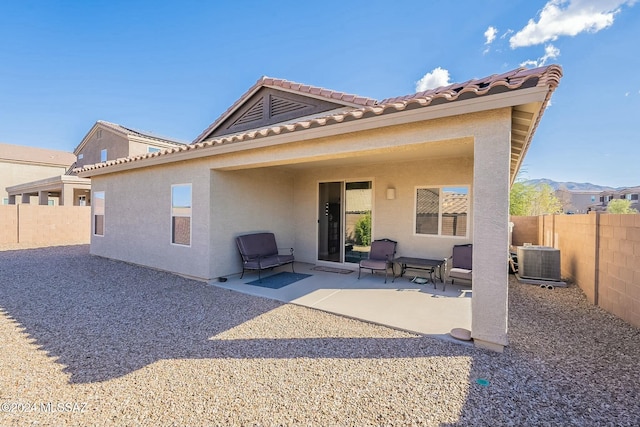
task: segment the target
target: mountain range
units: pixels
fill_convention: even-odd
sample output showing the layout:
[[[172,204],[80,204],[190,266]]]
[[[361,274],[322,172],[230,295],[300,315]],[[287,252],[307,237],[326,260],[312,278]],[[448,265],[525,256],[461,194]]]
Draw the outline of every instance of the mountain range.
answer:
[[[621,187],[617,188],[597,185],[590,183],[563,182],[559,182],[548,179],[543,178],[541,179],[532,179],[524,181],[527,184],[536,186],[534,185],[546,184],[552,187],[554,190],[563,189],[571,191],[598,191],[619,190],[627,187]]]

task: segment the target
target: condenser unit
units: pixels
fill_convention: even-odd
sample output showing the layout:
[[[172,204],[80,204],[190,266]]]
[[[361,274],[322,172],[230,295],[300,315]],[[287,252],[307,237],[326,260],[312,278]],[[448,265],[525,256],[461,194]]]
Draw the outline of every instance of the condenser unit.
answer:
[[[518,275],[523,278],[561,281],[560,264],[560,251],[554,248],[543,246],[520,246],[517,248],[518,266]]]

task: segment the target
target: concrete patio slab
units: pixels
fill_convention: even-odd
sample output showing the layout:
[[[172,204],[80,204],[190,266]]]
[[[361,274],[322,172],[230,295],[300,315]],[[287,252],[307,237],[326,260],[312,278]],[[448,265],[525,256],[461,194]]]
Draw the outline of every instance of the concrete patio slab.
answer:
[[[273,289],[247,284],[257,278],[257,273],[249,272],[240,280],[240,274],[228,276],[226,282],[212,281],[211,284],[223,288],[288,303],[296,304],[399,329],[467,344],[467,342],[456,340],[448,334],[454,328],[471,329],[471,287],[448,284],[445,292],[441,283],[437,280],[435,290],[432,282],[423,285],[410,282],[413,276],[398,278],[392,283],[390,278],[384,284],[384,275],[363,271],[359,280],[357,270],[347,274],[314,270],[314,264],[296,263],[294,268],[298,272],[312,275],[279,289]],[[262,273],[262,277],[267,277],[282,271],[290,271],[290,267],[286,266]]]

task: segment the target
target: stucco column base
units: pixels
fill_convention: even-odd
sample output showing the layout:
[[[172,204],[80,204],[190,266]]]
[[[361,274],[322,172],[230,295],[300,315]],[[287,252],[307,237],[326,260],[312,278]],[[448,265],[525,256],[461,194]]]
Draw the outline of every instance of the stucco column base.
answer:
[[[479,348],[501,353],[504,351],[504,345],[492,342],[476,339],[474,337],[474,345]]]

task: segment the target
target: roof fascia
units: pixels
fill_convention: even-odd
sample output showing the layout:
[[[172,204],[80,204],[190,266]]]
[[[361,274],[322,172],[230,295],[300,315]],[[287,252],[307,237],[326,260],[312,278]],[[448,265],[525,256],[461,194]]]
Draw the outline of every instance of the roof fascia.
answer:
[[[339,123],[297,131],[257,138],[237,143],[229,143],[198,149],[192,149],[135,161],[131,161],[102,168],[81,172],[77,175],[84,177],[103,175],[137,168],[161,165],[169,163],[243,151],[300,141],[309,140],[384,127],[399,125],[491,110],[544,101],[550,90],[546,87],[532,87],[488,96],[402,111],[391,113],[384,113],[378,116]]]

